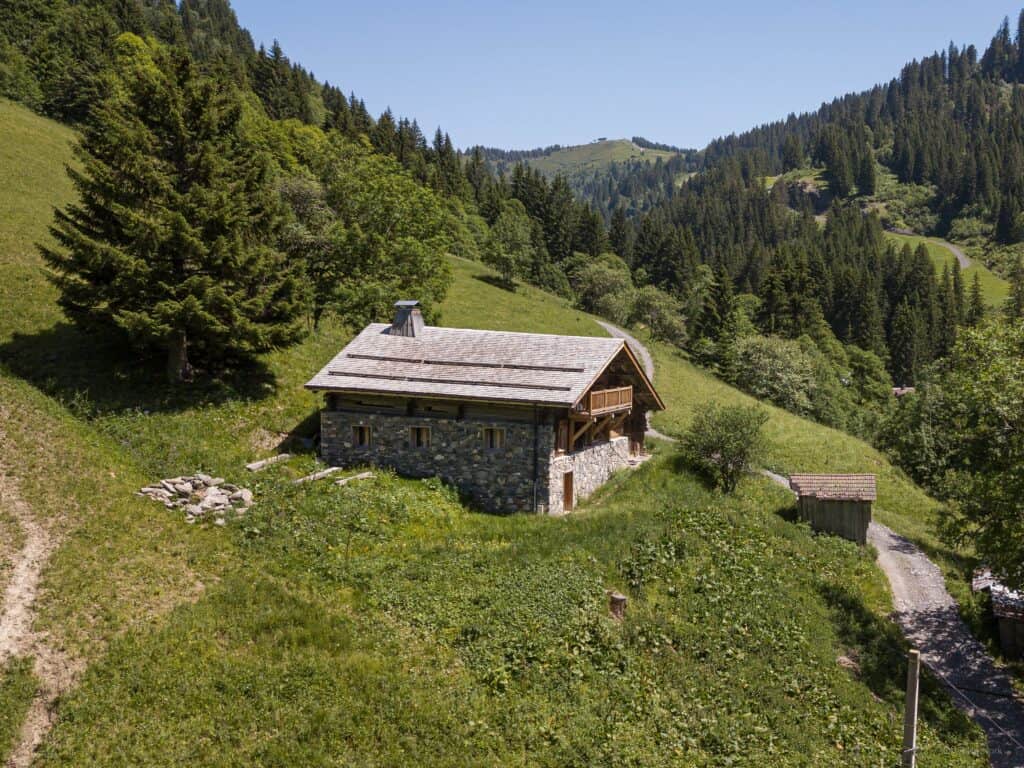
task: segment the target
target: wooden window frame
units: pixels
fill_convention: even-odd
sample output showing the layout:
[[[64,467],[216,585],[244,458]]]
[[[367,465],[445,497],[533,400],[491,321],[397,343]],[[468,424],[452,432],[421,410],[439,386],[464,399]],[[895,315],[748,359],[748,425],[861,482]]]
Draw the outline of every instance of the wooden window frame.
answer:
[[[409,427],[409,444],[411,449],[425,450],[430,448],[431,444],[431,427],[420,425]],[[421,442],[419,438],[421,435],[425,435],[425,441]]]
[[[485,427],[482,431],[482,439],[486,450],[494,452],[503,451],[507,444],[507,429],[504,427]]]
[[[373,439],[372,434],[372,426],[363,424],[352,425],[353,437],[353,445],[355,449],[364,450],[371,448]],[[361,440],[364,429],[365,431],[365,441]]]

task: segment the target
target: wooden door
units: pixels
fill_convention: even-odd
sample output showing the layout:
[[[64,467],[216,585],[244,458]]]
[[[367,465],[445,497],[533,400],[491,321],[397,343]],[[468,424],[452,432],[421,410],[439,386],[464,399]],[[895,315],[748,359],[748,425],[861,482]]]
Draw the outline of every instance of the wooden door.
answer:
[[[563,512],[569,512],[573,511],[574,505],[574,476],[572,470],[563,474]]]

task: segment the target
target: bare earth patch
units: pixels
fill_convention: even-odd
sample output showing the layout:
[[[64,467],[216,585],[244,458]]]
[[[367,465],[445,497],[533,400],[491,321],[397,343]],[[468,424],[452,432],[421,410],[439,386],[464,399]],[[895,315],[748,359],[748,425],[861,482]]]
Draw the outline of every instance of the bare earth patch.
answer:
[[[38,594],[41,574],[58,543],[58,537],[37,519],[20,495],[16,481],[0,465],[0,509],[18,525],[23,535],[21,547],[9,555],[11,564],[0,604],[0,663],[19,657],[33,657],[34,672],[40,686],[25,719],[17,742],[8,760],[8,768],[23,768],[31,763],[34,753],[53,723],[53,706],[59,696],[71,687],[82,667],[46,634],[34,631],[34,605]],[[0,446],[4,438],[0,432]]]

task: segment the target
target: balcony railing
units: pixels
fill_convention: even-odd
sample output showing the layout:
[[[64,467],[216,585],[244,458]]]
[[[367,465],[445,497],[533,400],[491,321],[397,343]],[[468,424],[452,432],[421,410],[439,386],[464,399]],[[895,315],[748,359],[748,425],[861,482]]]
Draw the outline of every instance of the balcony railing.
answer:
[[[591,391],[586,401],[586,413],[592,416],[617,412],[630,409],[633,403],[633,386],[622,387]]]

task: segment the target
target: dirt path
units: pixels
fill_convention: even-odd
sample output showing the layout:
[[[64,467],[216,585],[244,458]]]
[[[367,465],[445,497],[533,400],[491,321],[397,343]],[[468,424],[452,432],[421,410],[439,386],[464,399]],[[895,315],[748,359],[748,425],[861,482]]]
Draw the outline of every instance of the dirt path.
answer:
[[[641,361],[646,375],[653,383],[654,377],[654,364],[652,356],[643,344],[633,336],[624,330],[612,324],[602,320],[595,321],[613,337],[624,339],[634,354]],[[671,442],[676,442],[675,438],[660,433],[650,425],[651,413],[647,412],[647,419],[648,424],[646,432],[647,436]]]
[[[867,539],[878,550],[878,563],[889,579],[892,588],[896,618],[909,642],[921,651],[922,659],[932,672],[945,683],[955,703],[981,726],[988,738],[991,765],[995,768],[1017,768],[1024,765],[1024,706],[1014,696],[1010,677],[996,666],[984,648],[973,636],[960,617],[957,604],[947,590],[941,572],[913,543],[879,523],[871,523]]]
[[[995,768],[1019,768],[1024,765],[1024,705],[1014,696],[1010,677],[998,667],[961,619],[956,602],[948,592],[941,572],[916,545],[883,525],[872,521],[868,531],[868,541],[878,552],[877,563],[890,582],[896,619],[909,643],[920,651],[923,662],[946,686],[954,703],[977,722],[987,735],[991,765]],[[789,489],[788,479],[765,469],[761,474]]]
[[[0,604],[0,665],[15,657],[34,657],[34,675],[39,683],[39,688],[27,714],[18,740],[7,762],[8,768],[26,768],[31,762],[36,749],[53,724],[53,706],[58,696],[70,687],[79,670],[78,666],[44,634],[33,630],[34,605],[39,589],[40,576],[57,544],[57,537],[35,517],[20,495],[16,482],[0,467],[0,506],[14,518],[24,532],[24,546],[13,556],[13,565]],[[4,436],[0,431],[0,446]]]

